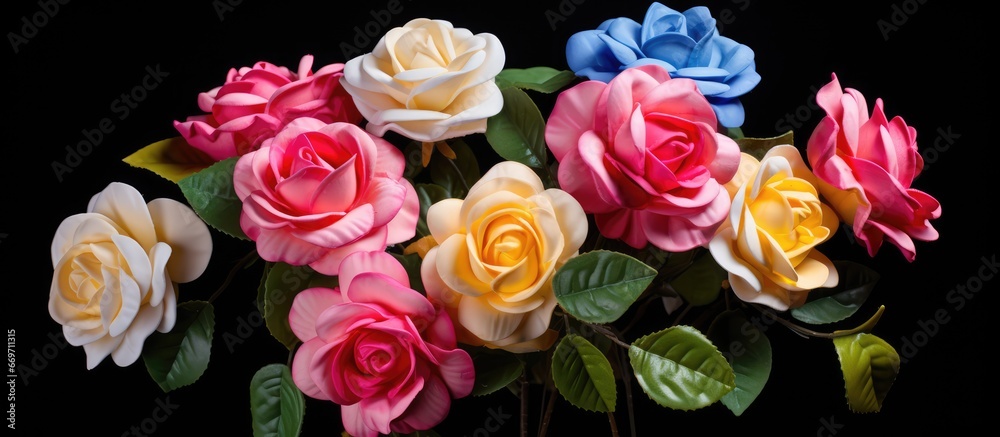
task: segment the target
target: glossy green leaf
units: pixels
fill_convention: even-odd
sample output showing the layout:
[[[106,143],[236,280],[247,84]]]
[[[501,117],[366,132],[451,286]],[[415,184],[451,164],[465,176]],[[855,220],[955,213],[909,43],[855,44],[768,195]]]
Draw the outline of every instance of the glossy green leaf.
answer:
[[[256,306],[260,314],[264,314],[265,308],[266,282],[268,276],[275,263],[271,262],[265,262],[264,265],[262,275],[258,287],[256,298]]]
[[[629,350],[630,362],[637,380],[644,391],[657,403],[668,408],[683,410],[694,410],[713,404],[735,388],[735,375],[732,367],[711,341],[695,328],[683,325],[678,325],[648,335],[634,341]]]
[[[166,333],[155,332],[146,339],[143,348],[142,357],[148,372],[161,389],[166,392],[191,384],[198,380],[207,368],[210,360],[214,325],[214,314],[213,307],[208,301],[189,301],[178,304],[174,328]]]
[[[417,194],[420,209],[416,229],[416,236],[421,237],[431,235],[426,220],[427,213],[430,206],[440,201],[451,197],[447,191],[443,187],[433,184],[424,184],[420,183],[413,186]]]
[[[552,379],[560,394],[572,404],[587,411],[614,412],[616,404],[617,389],[613,370],[609,361],[601,351],[581,336],[568,333],[558,344],[553,354],[552,363]]]
[[[552,286],[558,302],[561,307],[578,319],[592,323],[609,323],[618,319],[641,294],[656,275],[656,271],[637,259],[621,253],[603,250],[598,250],[582,254],[570,259],[554,275]]]
[[[727,136],[732,139],[736,140],[741,139],[746,137],[740,127],[731,127],[727,128],[722,126],[719,130],[719,132]]]
[[[300,435],[305,409],[305,397],[293,382],[289,368],[283,364],[269,364],[258,370],[250,381],[250,402],[252,421],[253,437],[293,437]]]
[[[215,161],[205,153],[191,146],[182,137],[178,136],[153,143],[142,148],[122,160],[133,167],[146,169],[158,175],[175,183],[212,165]]]
[[[811,324],[822,324],[838,322],[847,318],[854,314],[867,299],[880,277],[877,272],[863,265],[848,261],[834,261],[840,279],[837,286],[812,290],[809,294],[809,301],[801,307],[790,310],[790,314],[796,319]]]
[[[793,131],[791,130],[779,136],[764,138],[754,138],[746,137],[734,139],[739,146],[741,151],[751,155],[759,160],[765,155],[768,150],[777,145],[794,145],[793,138]]]
[[[180,180],[178,184],[187,201],[194,210],[207,224],[220,231],[237,238],[248,240],[240,225],[240,216],[242,208],[242,202],[235,193],[233,181],[233,172],[238,158],[234,157],[216,163],[205,169]]]
[[[508,68],[501,71],[496,77],[496,84],[502,89],[514,87],[518,88],[527,89],[544,93],[552,93],[560,90],[578,78],[572,71],[564,70],[558,70],[550,67],[540,66],[525,69],[513,68]]]
[[[728,274],[715,260],[708,251],[704,251],[684,270],[670,282],[671,287],[689,303],[694,306],[702,306],[714,302],[721,292],[723,280],[727,279]]]
[[[324,275],[319,273],[307,266],[294,266],[279,262],[274,264],[268,273],[265,283],[264,306],[263,316],[267,327],[272,336],[284,345],[290,350],[300,341],[291,330],[288,320],[288,316],[295,297],[302,290],[313,287],[320,287],[335,288],[338,283],[337,278]]]
[[[748,320],[740,310],[730,310],[722,313],[714,320],[708,331],[708,337],[720,350],[732,366],[735,376],[735,386],[733,390],[722,397],[720,401],[738,417],[749,407],[762,391],[768,379],[772,366],[772,350],[769,340],[764,333]]]
[[[849,408],[855,412],[866,413],[880,411],[889,390],[898,374],[901,359],[893,347],[877,336],[867,333],[859,333],[851,336],[838,337],[833,339],[844,377]]]
[[[408,276],[410,288],[423,294],[426,294],[420,274],[420,269],[422,261],[421,257],[416,253],[405,255],[394,253],[390,253],[404,268],[406,271]]]
[[[543,117],[534,101],[523,90],[511,87],[502,90],[504,105],[500,112],[487,120],[487,127],[485,135],[492,148],[502,157],[507,160],[519,162],[535,169],[540,169],[547,165],[548,155],[544,137],[545,123]]]
[[[474,347],[466,349],[472,358],[475,371],[475,382],[471,395],[476,396],[482,396],[490,394],[505,387],[517,380],[524,371],[524,363],[513,353],[498,349],[490,349],[486,347]]]
[[[442,188],[448,193],[448,197],[457,198],[464,198],[470,188],[481,176],[477,156],[465,142],[460,139],[454,139],[446,141],[456,155],[455,159],[451,159],[440,153],[434,152],[428,165],[431,181]]]
[[[412,182],[425,170],[422,160],[422,155],[423,143],[419,141],[410,141],[403,149],[405,164],[403,175],[403,177]]]

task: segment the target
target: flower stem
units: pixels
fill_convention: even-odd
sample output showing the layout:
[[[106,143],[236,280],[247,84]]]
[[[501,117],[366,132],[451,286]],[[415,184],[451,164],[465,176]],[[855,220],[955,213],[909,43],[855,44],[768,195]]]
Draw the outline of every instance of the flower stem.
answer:
[[[554,408],[555,403],[559,395],[558,389],[553,386],[552,392],[546,404],[545,411],[542,417],[541,424],[541,428],[539,433],[539,437],[545,437],[551,418]]]
[[[520,433],[521,437],[528,437],[528,427],[529,383],[526,377],[527,368],[519,377],[520,381]]]
[[[611,432],[612,437],[619,437],[619,433],[617,425],[614,414],[614,413],[610,411],[606,414],[608,415]]]
[[[225,290],[235,277],[239,270],[243,268],[247,268],[259,259],[256,250],[253,250],[238,261],[230,271],[223,283],[220,286],[211,296],[208,300],[209,303],[213,303],[218,297]]]
[[[606,327],[602,325],[596,324],[589,324],[587,325],[596,331],[596,332],[600,333],[613,341],[613,342],[626,349],[630,349],[632,346],[624,342],[616,334]]]
[[[466,193],[468,192],[470,188],[466,180],[464,175],[458,167],[454,159],[445,159],[451,165],[454,170]]]

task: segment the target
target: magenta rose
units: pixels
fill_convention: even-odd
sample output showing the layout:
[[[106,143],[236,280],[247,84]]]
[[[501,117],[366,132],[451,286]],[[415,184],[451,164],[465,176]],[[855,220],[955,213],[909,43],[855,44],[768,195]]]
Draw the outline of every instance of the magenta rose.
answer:
[[[712,107],[691,79],[671,79],[665,69],[654,64],[627,69],[609,82],[585,81],[561,93],[558,97],[546,127],[545,138],[555,158],[559,161],[558,178],[561,188],[575,197],[587,213],[594,214],[598,230],[607,238],[620,239],[636,249],[649,243],[668,251],[683,251],[707,244],[729,211],[730,197],[722,185],[734,176],[740,164],[740,150],[734,141],[716,131],[717,119]]]
[[[254,150],[289,122],[300,117],[312,117],[328,123],[337,122],[359,123],[362,118],[351,97],[340,85],[344,63],[329,64],[312,73],[313,56],[307,55],[301,59],[297,72],[265,62],[259,62],[250,67],[233,68],[229,70],[225,84],[198,95],[198,107],[209,114],[188,117],[186,122],[174,121],[175,128],[190,145],[204,152],[216,160],[242,155]]]
[[[341,261],[354,251],[384,250],[388,245],[406,241],[413,237],[419,212],[419,204],[414,187],[402,176],[405,163],[402,153],[393,145],[351,123],[327,123],[311,118],[299,118],[277,133],[275,137],[264,142],[260,149],[243,155],[236,163],[233,176],[236,195],[242,200],[241,229],[255,242],[258,253],[264,260],[298,265],[308,265],[322,274],[337,275]]]
[[[411,289],[406,271],[392,256],[384,252],[356,252],[344,260],[337,288],[309,288],[296,295],[289,314],[289,323],[294,333],[303,342],[296,352],[292,364],[292,378],[303,393],[313,398],[331,401],[340,405],[343,425],[349,434],[356,437],[376,437],[380,434],[400,433],[405,434],[434,427],[446,418],[453,400],[471,394],[475,377],[472,359],[464,350],[458,348],[453,323],[442,307],[435,307],[420,293]]]
[[[817,102],[827,115],[814,130],[807,145],[808,160],[820,182],[818,188],[843,221],[853,227],[853,233],[873,257],[886,238],[899,249],[907,260],[912,262],[915,258],[915,246],[913,240],[932,241],[938,239],[938,233],[929,222],[941,215],[941,204],[927,193],[910,187],[923,168],[923,161],[916,144],[916,130],[898,116],[890,120],[884,112],[882,99],[877,99],[870,118],[865,97],[855,89],[843,89],[834,73],[832,80],[817,93]]]

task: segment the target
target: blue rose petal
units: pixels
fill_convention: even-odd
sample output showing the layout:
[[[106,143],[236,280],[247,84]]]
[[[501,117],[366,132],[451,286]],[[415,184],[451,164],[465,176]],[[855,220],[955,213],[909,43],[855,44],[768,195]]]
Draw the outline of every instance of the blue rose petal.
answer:
[[[617,73],[621,64],[607,45],[601,38],[602,32],[594,31],[584,31],[572,35],[567,42],[566,49],[567,62],[570,68],[579,76],[594,78],[582,72],[584,70],[602,72],[612,72]]]
[[[694,79],[707,80],[711,80],[719,82],[724,82],[730,75],[729,71],[720,68],[706,67],[688,67],[686,68],[682,68],[677,71],[677,75]]]
[[[695,47],[695,41],[685,35],[668,33],[656,36],[645,42],[642,47],[642,51],[646,56],[662,60],[678,68],[683,68],[688,66],[688,60],[692,51]]]
[[[642,24],[642,42],[644,43],[653,37],[666,33],[679,33],[686,34],[686,19],[683,14],[659,3],[654,3],[648,8]]]
[[[697,6],[691,8],[684,12],[687,23],[687,34],[693,39],[700,42],[706,39],[714,38],[717,34],[717,21],[712,17],[708,8],[703,6]]]
[[[682,13],[654,1],[648,8],[641,24],[626,17],[613,18],[604,21],[596,30],[582,31],[572,36],[567,43],[567,59],[571,68],[577,75],[608,82],[623,70],[642,65],[659,65],[666,69],[672,77],[683,77],[695,80],[701,93],[706,96],[716,113],[720,124],[725,127],[738,127],[744,122],[744,109],[738,98],[755,88],[761,79],[755,68],[754,53],[750,48],[719,34],[716,20],[705,6],[692,7]]]
[[[658,59],[652,58],[641,58],[632,63],[622,67],[622,71],[627,68],[631,68],[640,66],[645,65],[657,65],[665,69],[670,75],[672,78],[677,70],[677,69],[670,64],[664,61]]]
[[[640,43],[641,25],[633,20],[625,18],[613,20],[605,30],[610,37],[633,50],[636,53],[641,55]]]
[[[745,115],[742,103],[737,99],[726,99],[711,97],[707,97],[708,100],[717,116],[719,124],[726,127],[740,127],[744,122]]]

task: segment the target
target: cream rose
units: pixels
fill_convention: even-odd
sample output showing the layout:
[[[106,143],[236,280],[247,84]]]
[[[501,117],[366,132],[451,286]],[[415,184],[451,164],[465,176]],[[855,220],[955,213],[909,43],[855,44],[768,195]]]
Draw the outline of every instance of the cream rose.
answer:
[[[58,227],[51,245],[51,254],[54,270],[49,299],[49,311],[52,318],[62,325],[67,343],[84,347],[88,369],[92,369],[110,354],[116,365],[124,367],[133,364],[140,355],[145,339],[155,331],[167,332],[173,328],[176,316],[177,284],[192,281],[204,273],[210,258],[213,244],[208,228],[189,207],[171,199],[161,198],[146,203],[137,189],[122,183],[113,183],[91,199],[86,212],[68,217]]]
[[[430,142],[485,132],[487,118],[498,113],[503,105],[503,99],[494,79],[504,66],[505,52],[498,38],[488,33],[472,34],[468,29],[454,28],[449,21],[422,19],[413,20],[386,33],[371,53],[356,57],[346,63],[341,84],[352,97],[356,106],[368,122],[366,128],[378,137],[391,130],[417,141]]]
[[[548,349],[556,338],[556,332],[547,328],[557,302],[550,283],[554,272],[569,259],[577,254],[587,235],[588,223],[582,207],[571,195],[559,189],[546,189],[534,171],[522,164],[505,160],[492,168],[470,189],[465,199],[447,199],[432,205],[427,212],[428,227],[434,239],[441,243],[426,254],[421,267],[421,274],[430,300],[444,304],[456,325],[459,342],[505,349],[517,353]]]
[[[803,305],[810,290],[822,287],[833,287],[838,283],[839,277],[834,265],[827,257],[814,249],[819,244],[829,239],[837,229],[839,220],[835,212],[820,200],[815,177],[806,166],[798,150],[792,145],[780,145],[770,149],[760,162],[755,174],[744,183],[735,194],[728,219],[722,224],[708,246],[717,263],[729,272],[728,278],[734,293],[742,300],[761,304],[783,311]],[[746,168],[741,163],[741,170],[753,169],[753,162],[748,160]]]

